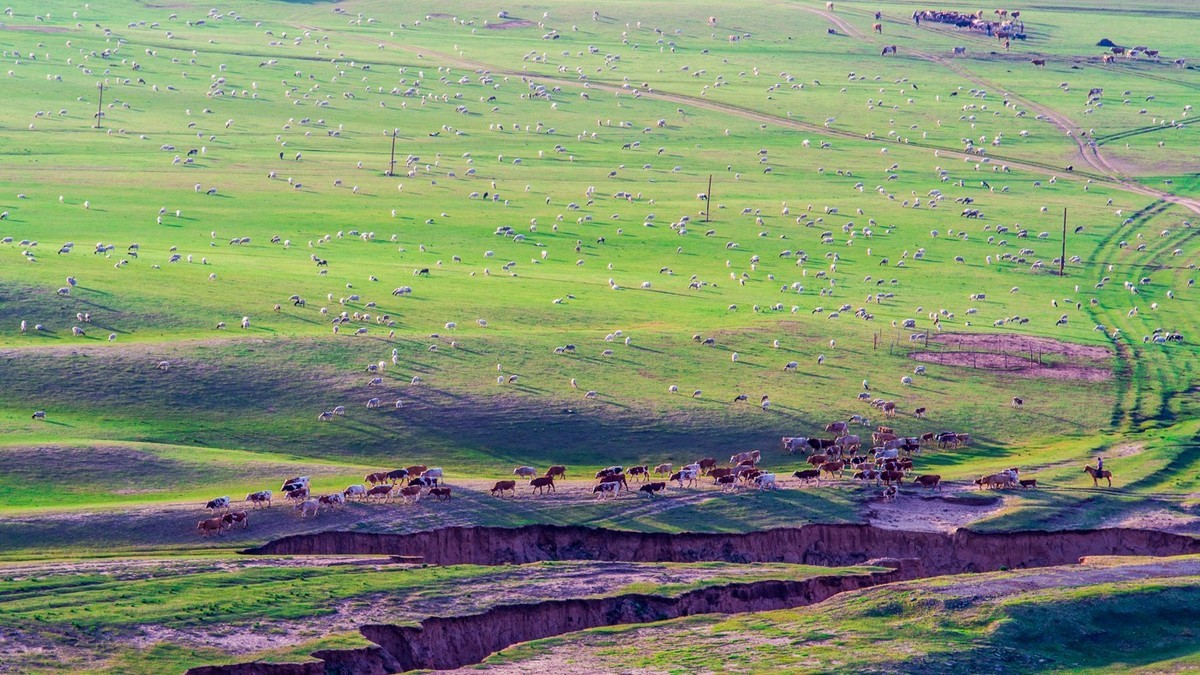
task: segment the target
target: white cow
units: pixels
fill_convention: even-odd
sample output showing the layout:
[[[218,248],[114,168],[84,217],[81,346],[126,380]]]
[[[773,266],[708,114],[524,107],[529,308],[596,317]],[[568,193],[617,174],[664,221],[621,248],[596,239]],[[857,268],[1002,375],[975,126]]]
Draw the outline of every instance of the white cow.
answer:
[[[772,489],[778,489],[776,481],[776,475],[773,473],[769,473],[765,474],[761,474],[754,479],[756,485],[759,490]]]
[[[301,518],[307,517],[310,513],[313,518],[318,517],[321,504],[317,499],[309,499],[297,504],[294,508],[294,510],[299,511]]]

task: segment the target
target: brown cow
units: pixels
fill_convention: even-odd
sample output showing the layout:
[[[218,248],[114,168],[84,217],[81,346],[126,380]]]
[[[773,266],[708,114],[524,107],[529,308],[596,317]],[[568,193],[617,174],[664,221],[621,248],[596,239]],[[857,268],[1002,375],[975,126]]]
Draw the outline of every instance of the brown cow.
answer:
[[[940,489],[940,484],[941,476],[939,475],[933,474],[931,475],[924,475],[918,476],[914,479],[914,483],[925,487],[929,489]]]
[[[652,482],[642,485],[638,490],[645,493],[653,499],[654,492],[665,491],[666,486],[666,482]]]
[[[491,493],[494,497],[498,494],[502,497],[505,491],[511,491],[515,498],[516,493],[515,489],[516,485],[516,480],[503,480],[495,483],[494,487],[491,489]]]
[[[876,23],[873,25],[873,29],[876,33],[881,34],[882,32],[882,24],[880,23]]]
[[[208,537],[214,530],[219,537],[225,525],[222,517],[217,517],[198,522],[197,528],[203,537]]]
[[[646,481],[648,482],[650,477],[649,466],[644,465],[640,466],[633,466],[627,471],[631,479],[635,477],[640,476]]]
[[[729,491],[736,489],[737,485],[737,478],[733,475],[726,475],[717,479],[716,484],[723,486],[722,490]]]
[[[544,494],[544,490],[548,487],[551,492],[555,492],[554,478],[553,476],[547,475],[547,476],[536,478],[530,481],[530,486],[534,488],[534,491],[540,494]]]
[[[807,462],[814,467],[818,467],[825,463],[829,461],[829,456],[824,454],[820,454],[816,455],[813,455],[808,458]]]
[[[755,471],[755,467],[751,465],[740,465],[733,467],[732,472],[736,476],[740,476],[745,473]]]
[[[385,503],[390,501],[393,485],[389,484],[385,485],[379,485],[372,487],[367,491],[366,500],[369,502],[372,496],[381,496],[381,501]]]
[[[894,433],[894,429],[890,427],[881,425],[877,427],[876,432],[882,434],[884,433],[889,434]]]
[[[415,503],[419,500],[422,493],[423,486],[419,485],[412,486],[405,486],[400,489],[400,494],[406,503]]]
[[[902,482],[904,475],[902,471],[883,471],[880,476],[885,485],[890,485],[894,482],[898,485],[902,484]]]
[[[922,434],[919,438],[920,444],[930,443],[934,441],[935,437],[934,432],[928,432]]]
[[[318,497],[318,501],[321,505],[330,507],[330,509],[333,509],[340,505],[344,506],[346,502],[346,499],[343,493],[336,492]]]
[[[829,473],[831,477],[835,473],[840,476],[843,474],[844,466],[844,462],[838,461],[834,462],[826,462],[820,466],[820,471],[823,473]]]
[[[897,440],[898,438],[894,433],[886,432],[874,432],[872,435],[873,446],[881,446],[887,442]]]
[[[626,478],[626,474],[621,473],[600,477],[600,484],[611,483],[616,483],[620,486],[616,489],[619,491],[621,487],[628,491],[629,489]]]
[[[713,470],[707,475],[713,478],[715,483],[717,479],[722,477],[732,475],[734,472],[734,470],[730,468],[718,468]]]
[[[239,523],[242,523],[242,529],[248,529],[248,515],[246,511],[238,511],[236,512],[229,512],[222,516],[222,521],[228,529],[233,529],[233,526]]]
[[[365,476],[364,481],[370,485],[376,485],[388,482],[388,472],[375,472]]]
[[[556,476],[566,480],[566,467],[563,465],[555,465],[548,468],[545,477],[553,479]],[[550,485],[552,486],[553,482],[551,481]]]
[[[792,476],[798,479],[806,481],[811,480],[817,480],[819,483],[820,477],[820,471],[817,469],[812,469],[808,470],[800,470],[793,472]]]
[[[1037,67],[1041,68],[1045,67],[1046,63],[1046,59],[1030,59],[1030,63]]]
[[[428,467],[424,465],[415,465],[408,467],[407,466],[408,476],[419,476],[425,472]]]
[[[1017,479],[1010,473],[1002,473],[998,474],[994,474],[982,477],[979,481],[981,487],[986,486],[991,489],[1006,487],[1015,487],[1017,484]]]
[[[451,488],[446,486],[441,487],[435,487],[430,489],[428,494],[436,498],[437,501],[447,501],[451,500]]]
[[[1022,489],[1035,488],[1037,487],[1037,483],[1036,479],[1020,479],[1019,482],[1022,488]]]
[[[710,458],[700,459],[697,463],[699,465],[701,474],[706,475],[713,469],[715,468],[717,463],[715,458]]]

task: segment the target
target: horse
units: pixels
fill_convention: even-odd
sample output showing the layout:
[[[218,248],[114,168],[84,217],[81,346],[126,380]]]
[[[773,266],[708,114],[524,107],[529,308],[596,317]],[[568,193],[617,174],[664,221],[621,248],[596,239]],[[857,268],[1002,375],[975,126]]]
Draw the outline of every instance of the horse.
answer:
[[[1098,486],[1098,480],[1102,478],[1107,479],[1109,488],[1112,486],[1112,472],[1109,470],[1099,470],[1089,465],[1084,467],[1084,471],[1090,475],[1093,479],[1094,486]]]

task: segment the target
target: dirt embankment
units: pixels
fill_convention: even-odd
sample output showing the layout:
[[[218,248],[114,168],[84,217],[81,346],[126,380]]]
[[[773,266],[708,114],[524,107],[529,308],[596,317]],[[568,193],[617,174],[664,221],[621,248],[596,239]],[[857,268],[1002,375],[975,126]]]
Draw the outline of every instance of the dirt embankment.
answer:
[[[315,675],[332,672],[372,675],[422,669],[450,669],[478,663],[491,654],[517,643],[604,626],[662,621],[695,614],[756,612],[798,607],[818,603],[834,595],[886,583],[923,577],[920,561],[887,559],[872,562],[892,570],[858,575],[816,577],[799,581],[771,580],[700,589],[672,597],[629,593],[615,597],[557,600],[499,606],[478,614],[424,619],[418,627],[375,624],[361,626],[361,633],[380,647],[313,652],[312,656],[322,662],[281,664],[251,663],[189,669],[188,675]]]
[[[324,672],[387,673],[418,669],[447,669],[472,664],[513,644],[602,626],[650,622],[703,613],[739,613],[798,607],[820,602],[836,594],[880,584],[942,575],[1073,564],[1090,555],[1165,556],[1200,554],[1200,539],[1155,531],[1124,529],[1048,532],[977,533],[962,529],[951,533],[887,530],[865,525],[816,525],[743,534],[645,533],[606,530],[574,526],[531,526],[513,529],[456,527],[405,535],[334,532],[287,537],[247,551],[254,554],[297,555],[339,555],[383,554],[417,556],[432,564],[519,564],[549,560],[618,560],[634,562],[779,562],[839,566],[870,562],[892,568],[889,572],[812,578],[800,581],[772,580],[699,589],[672,598],[640,594],[499,606],[473,615],[426,618],[419,627],[372,624],[360,627],[362,634],[379,647],[313,653],[321,662],[298,664],[244,664],[195,668],[188,675],[305,675]]]
[[[1085,555],[1179,555],[1200,552],[1200,539],[1148,530],[1116,529],[1048,532],[978,533],[963,529],[950,533],[888,530],[865,525],[812,524],[806,526],[740,534],[683,533],[679,534],[626,532],[575,526],[531,526],[516,528],[453,527],[402,535],[344,532],[332,532],[286,537],[245,552],[253,554],[292,555],[339,555],[382,554],[416,556],[431,564],[521,564],[552,560],[596,560],[640,562],[776,562],[830,566],[856,565],[873,558],[922,559],[929,574],[955,574],[996,570],[1002,567],[1017,568],[1072,564]]]

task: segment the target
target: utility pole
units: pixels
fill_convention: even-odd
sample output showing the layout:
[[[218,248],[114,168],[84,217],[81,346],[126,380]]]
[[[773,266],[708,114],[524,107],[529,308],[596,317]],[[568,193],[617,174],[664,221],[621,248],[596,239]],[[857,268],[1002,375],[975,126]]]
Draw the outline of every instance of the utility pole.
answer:
[[[394,176],[395,156],[396,139],[398,134],[398,129],[394,129],[391,138],[391,154],[388,169],[386,175],[390,177]]]
[[[705,222],[708,223],[710,219],[710,214],[712,191],[712,174],[710,174],[708,182],[708,190],[706,193],[706,203]]]
[[[1060,277],[1064,276],[1065,272],[1065,257],[1067,233],[1067,208],[1064,206],[1063,221],[1062,254],[1060,258]]]
[[[97,129],[101,128],[100,123],[103,114],[102,110],[103,88],[103,81],[98,82],[99,94],[98,109],[97,107],[96,122],[94,128]]]

